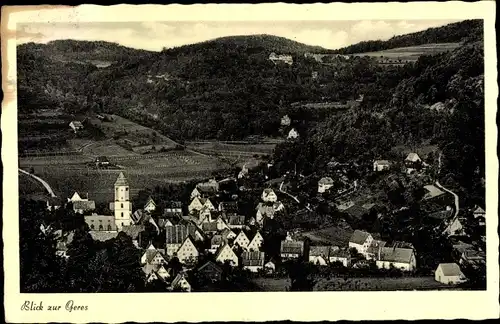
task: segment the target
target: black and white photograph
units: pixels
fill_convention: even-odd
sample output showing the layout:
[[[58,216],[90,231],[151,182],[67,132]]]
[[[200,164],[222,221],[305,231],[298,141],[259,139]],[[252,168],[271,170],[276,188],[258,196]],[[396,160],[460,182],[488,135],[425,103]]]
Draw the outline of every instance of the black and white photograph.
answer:
[[[35,308],[44,294],[129,293],[185,294],[242,292],[363,292],[434,291],[437,295],[446,292],[487,291],[487,226],[498,213],[486,205],[485,58],[485,21],[481,19],[238,20],[171,20],[160,21],[26,21],[15,24],[15,58],[17,125],[19,293],[40,296],[20,307]]]

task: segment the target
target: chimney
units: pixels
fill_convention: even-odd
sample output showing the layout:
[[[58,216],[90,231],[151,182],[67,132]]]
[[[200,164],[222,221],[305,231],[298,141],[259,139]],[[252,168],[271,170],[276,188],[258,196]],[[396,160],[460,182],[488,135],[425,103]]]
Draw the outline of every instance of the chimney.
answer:
[[[379,243],[378,245],[378,260],[382,259],[381,258],[381,247]]]

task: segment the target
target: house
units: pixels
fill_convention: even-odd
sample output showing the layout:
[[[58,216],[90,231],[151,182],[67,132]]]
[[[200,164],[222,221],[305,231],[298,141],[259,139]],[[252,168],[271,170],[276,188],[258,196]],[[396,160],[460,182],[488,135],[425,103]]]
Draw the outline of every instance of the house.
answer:
[[[447,206],[445,210],[439,210],[426,215],[428,216],[427,217],[435,219],[440,221],[444,221],[450,219],[453,215],[453,211],[451,207],[449,206]]]
[[[150,244],[141,257],[141,264],[160,265],[164,264],[167,262],[166,261],[162,254],[156,249],[152,243],[150,243]]]
[[[238,203],[237,201],[227,201],[225,202],[221,202],[220,201],[218,210],[221,212],[228,213],[237,213],[239,212]]]
[[[440,263],[435,272],[435,280],[441,283],[446,284],[458,284],[466,281],[466,277],[464,275],[461,271],[459,266],[455,263]]]
[[[113,231],[117,231],[117,229],[115,221],[115,217],[112,215],[98,215],[94,213],[93,214],[88,216],[84,216],[85,223],[89,226],[90,230],[95,231],[106,231],[110,232]]]
[[[459,235],[463,233],[464,231],[464,229],[462,223],[459,218],[453,218],[448,224],[443,233],[444,234],[446,234],[450,236],[453,235]]]
[[[201,228],[204,233],[211,234],[222,231],[229,228],[225,221],[219,216],[215,221],[209,222],[205,222],[201,223]]]
[[[271,261],[268,261],[264,266],[264,271],[265,269],[266,273],[270,274],[275,272],[276,268],[275,263]]]
[[[174,224],[172,220],[168,218],[159,218],[158,221],[158,227],[160,228],[164,228],[168,226],[173,226]]]
[[[79,193],[75,191],[75,192],[71,198],[68,198],[68,202],[83,201],[88,201],[88,198],[80,198],[82,197],[78,194]]]
[[[69,258],[69,255],[67,255],[68,246],[73,240],[74,236],[74,232],[70,232],[63,235],[62,231],[60,231],[60,235],[57,240],[56,247],[56,255],[65,258]]]
[[[239,215],[230,215],[227,219],[227,226],[231,229],[242,229],[245,225],[245,216]]]
[[[166,238],[166,253],[168,256],[172,256],[177,252],[188,236],[189,236],[196,241],[203,241],[204,239],[203,235],[201,234],[196,226],[191,224],[186,225],[180,224],[181,225],[168,226],[165,228]]]
[[[71,204],[73,204],[73,209],[75,213],[83,214],[89,212],[91,212],[95,210],[95,201],[88,201],[81,200],[83,201],[75,201]]]
[[[317,79],[319,74],[318,73],[317,71],[312,71],[311,74],[311,78],[313,79]]]
[[[71,121],[69,125],[70,128],[76,133],[84,128],[83,124],[79,121]]]
[[[462,265],[474,265],[472,266],[484,265],[486,261],[485,260],[486,256],[484,252],[471,249],[466,249],[462,254],[459,263]]]
[[[379,254],[376,261],[376,264],[379,269],[388,269],[392,266],[403,271],[413,271],[416,267],[416,259],[415,255],[414,250],[410,248],[388,247],[380,247],[379,250]]]
[[[216,254],[216,259],[215,257],[216,262],[225,263],[227,260],[231,266],[238,266],[238,257],[228,244],[223,244],[225,245],[220,246]]]
[[[264,263],[265,253],[263,252],[256,251],[246,252],[246,251],[242,253],[242,262],[243,268],[251,271],[252,272],[258,272],[258,271],[263,269],[264,267]]]
[[[183,273],[179,273],[172,281],[170,289],[174,291],[178,291],[191,292],[191,286],[187,280],[187,276]]]
[[[210,199],[206,198],[195,197],[192,201],[188,207],[188,210],[190,214],[194,212],[195,211],[200,211],[203,207],[207,207],[210,210],[214,212],[215,208]]]
[[[158,235],[160,232],[160,228],[154,219],[149,212],[147,212],[141,209],[137,209],[131,216],[132,222],[136,225],[144,225],[148,223],[154,226]]]
[[[156,271],[151,271],[148,276],[147,274],[146,282],[149,283],[150,283],[156,280],[160,280],[156,273]]]
[[[221,245],[228,243],[227,240],[225,240],[223,236],[219,234],[214,234],[210,240],[210,248],[208,251],[215,254]]]
[[[97,158],[96,156],[95,163],[96,167],[106,167],[110,165],[110,163],[107,157],[105,156],[98,156]]]
[[[208,279],[212,282],[217,282],[221,280],[222,278],[223,270],[220,266],[215,263],[211,261],[208,261],[198,268],[196,272],[203,277]]]
[[[198,259],[199,255],[199,253],[190,236],[187,236],[183,243],[176,253],[177,258],[178,258],[181,263],[191,264],[195,263]]]
[[[334,184],[334,182],[332,178],[330,177],[324,177],[320,179],[318,183],[318,193],[323,193],[328,191]]]
[[[274,189],[268,188],[266,189],[264,189],[262,194],[261,197],[262,201],[267,202],[277,202],[277,196],[273,190]]]
[[[264,240],[261,234],[257,231],[254,236],[250,242],[247,246],[247,250],[250,251],[259,251],[264,241]]]
[[[289,236],[285,240],[281,241],[280,254],[280,255],[283,260],[287,260],[299,258],[304,256],[304,242],[302,241],[296,241],[292,240]]]
[[[165,281],[166,280],[170,278],[170,274],[162,264],[156,272],[159,277]]]
[[[142,270],[145,274],[147,279],[146,280],[147,282],[151,282],[155,280],[167,281],[170,277],[170,274],[163,265],[151,264],[145,264],[142,268]]]
[[[275,65],[281,62],[286,64],[291,65],[293,64],[293,58],[291,55],[283,54],[277,54],[273,52],[269,55],[269,60],[271,60]]]
[[[390,162],[387,160],[375,160],[373,164],[373,171],[378,171],[376,172],[387,170],[391,169],[390,168]]]
[[[178,201],[169,201],[171,202],[167,203],[165,210],[164,208],[164,213],[173,214],[182,214],[182,202]]]
[[[248,245],[250,242],[250,241],[244,231],[240,231],[237,235],[233,242],[233,248],[237,246],[238,246],[244,249],[247,249]]]
[[[422,161],[418,155],[417,153],[409,153],[404,162],[406,167],[409,169],[419,169],[422,165],[423,162]]]
[[[354,248],[358,251],[357,252],[365,256],[366,257],[368,249],[370,246],[373,240],[373,238],[371,234],[367,232],[358,230],[355,230],[351,236],[349,240],[349,249]]]
[[[272,204],[266,203],[259,203],[256,208],[256,210],[257,210],[255,219],[258,224],[262,225],[265,217],[266,218],[273,219],[276,213],[276,212],[280,211],[284,209],[284,205],[280,202],[276,202]]]
[[[210,208],[206,206],[203,206],[199,211],[198,215],[198,219],[197,222],[200,223],[208,223],[212,222],[212,212]]]
[[[156,208],[156,204],[152,198],[153,197],[149,197],[143,208],[143,210],[149,213],[153,212]]]
[[[351,264],[351,258],[350,253],[348,250],[344,249],[332,249],[329,258],[329,262],[331,263],[340,262],[345,267],[349,267]]]
[[[228,241],[233,240],[235,239],[237,235],[230,229],[228,228],[224,228],[220,233],[224,240]]]
[[[473,214],[474,218],[478,221],[479,225],[484,226],[485,224],[485,217],[486,213],[484,209],[478,206],[474,211]]]
[[[309,252],[309,262],[318,265],[327,265],[329,258],[330,254],[331,246],[311,246]]]
[[[485,210],[482,208],[478,206],[477,207],[474,211],[473,214],[474,218],[482,217],[484,218],[486,214]]]
[[[288,115],[284,115],[281,119],[281,125],[284,126],[290,126],[291,122],[291,120],[289,116]]]
[[[299,135],[295,128],[292,128],[289,132],[287,138],[290,139],[295,139],[299,137]]]
[[[193,199],[196,197],[201,198],[205,198],[214,196],[218,193],[219,189],[219,185],[217,181],[213,179],[210,180],[206,182],[204,182],[198,183],[191,193],[191,199]]]

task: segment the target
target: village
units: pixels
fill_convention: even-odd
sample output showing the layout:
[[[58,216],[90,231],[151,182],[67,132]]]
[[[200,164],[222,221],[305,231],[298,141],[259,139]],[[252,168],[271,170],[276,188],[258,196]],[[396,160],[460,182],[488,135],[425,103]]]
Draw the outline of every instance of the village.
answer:
[[[91,236],[95,241],[105,241],[116,237],[121,231],[129,236],[142,255],[140,259],[146,283],[161,282],[171,291],[196,291],[189,281],[193,273],[215,282],[220,281],[225,267],[238,268],[252,277],[273,277],[286,275],[285,263],[293,261],[305,262],[322,269],[329,269],[334,273],[341,268],[370,273],[374,271],[385,272],[384,276],[432,276],[436,282],[445,286],[454,287],[467,282],[470,271],[485,271],[485,240],[483,232],[480,241],[471,242],[470,231],[484,230],[486,212],[482,206],[466,209],[459,206],[459,197],[436,182],[424,184],[418,204],[429,207],[421,228],[404,225],[409,231],[416,231],[427,225],[437,237],[443,238],[452,248],[452,253],[439,260],[434,269],[423,269],[417,261],[426,258],[412,243],[395,239],[388,241],[380,238],[380,234],[369,230],[370,226],[352,226],[372,217],[377,222],[396,217],[410,208],[404,207],[394,210],[382,209],[376,195],[368,194],[370,186],[364,179],[351,179],[349,169],[362,167],[331,160],[328,170],[318,178],[315,188],[305,190],[299,185],[292,186],[290,179],[302,177],[290,172],[277,179],[268,179],[272,163],[266,163],[258,172],[244,166],[238,173],[223,179],[207,179],[196,184],[191,192],[189,201],[172,201],[167,197],[149,197],[144,206],[132,206],[130,185],[124,172],[120,172],[114,184],[114,201],[109,203],[110,215],[95,214],[96,204],[89,197],[76,192],[66,201],[47,199],[47,208],[53,210],[70,203],[75,213],[83,215]],[[327,244],[299,226],[289,225],[277,230],[268,223],[282,223],[285,215],[309,214],[325,203],[347,218],[336,221],[336,225],[347,227],[342,239],[335,239],[336,244]],[[388,188],[409,186],[410,178],[431,179],[428,175],[433,166],[423,161],[417,153],[411,151],[403,161],[375,160],[367,171],[368,177],[381,177]],[[66,251],[73,235],[58,231],[57,255],[67,258]],[[242,208],[241,196],[248,196],[248,192],[252,192],[250,204],[255,209]],[[308,191],[308,200],[302,201],[297,198],[299,190]],[[291,128],[287,141],[296,140],[299,134]],[[282,126],[290,127],[289,116],[283,116]],[[263,182],[256,180],[262,173],[266,174]],[[101,157],[102,163],[110,163],[105,157]]]

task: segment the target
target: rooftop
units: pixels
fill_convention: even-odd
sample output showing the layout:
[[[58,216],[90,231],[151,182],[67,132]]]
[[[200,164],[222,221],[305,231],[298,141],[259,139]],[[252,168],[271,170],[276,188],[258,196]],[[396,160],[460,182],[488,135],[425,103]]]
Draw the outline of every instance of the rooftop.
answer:
[[[439,263],[438,270],[439,268],[441,269],[444,276],[458,276],[462,275],[462,273],[459,266],[455,263],[441,263],[440,265]]]
[[[121,171],[114,185],[117,186],[129,186],[128,181],[124,175]]]
[[[364,244],[364,243],[371,234],[370,233],[358,230],[355,230],[349,240],[349,242],[354,243],[360,245]]]

